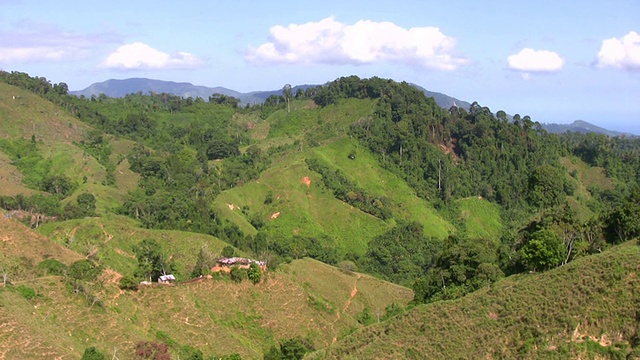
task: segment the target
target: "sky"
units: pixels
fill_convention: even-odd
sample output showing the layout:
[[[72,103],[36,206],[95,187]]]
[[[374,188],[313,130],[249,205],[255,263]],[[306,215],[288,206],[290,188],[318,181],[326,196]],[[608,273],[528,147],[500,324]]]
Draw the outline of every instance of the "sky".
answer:
[[[183,82],[213,87],[220,86],[243,92],[280,89],[285,85],[322,84],[342,76],[379,77],[410,82],[431,90],[512,114],[528,115],[540,123],[569,123],[579,119],[610,129],[640,134],[640,0],[579,1],[542,0],[530,1],[453,1],[407,0],[379,1],[341,0],[305,1],[253,0],[221,1],[169,0],[98,1],[0,0],[0,69],[45,77],[53,83],[65,82],[71,90],[81,90],[96,82],[137,77]]]

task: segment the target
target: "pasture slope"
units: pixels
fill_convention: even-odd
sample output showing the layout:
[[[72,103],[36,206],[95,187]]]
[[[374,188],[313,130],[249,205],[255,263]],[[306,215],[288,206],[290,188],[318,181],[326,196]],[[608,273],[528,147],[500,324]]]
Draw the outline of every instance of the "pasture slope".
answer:
[[[424,358],[443,359],[460,358],[515,359],[614,359],[637,358],[639,352],[640,320],[640,247],[635,240],[598,254],[579,259],[564,266],[540,274],[523,274],[509,277],[460,299],[421,305],[384,323],[376,324],[356,332],[327,348],[312,354],[311,359],[420,359]]]

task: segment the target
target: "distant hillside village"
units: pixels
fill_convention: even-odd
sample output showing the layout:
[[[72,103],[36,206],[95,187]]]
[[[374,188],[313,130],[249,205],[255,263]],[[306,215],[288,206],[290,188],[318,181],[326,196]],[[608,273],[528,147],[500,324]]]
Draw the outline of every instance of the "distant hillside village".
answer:
[[[232,267],[236,266],[242,269],[249,269],[253,263],[258,265],[261,271],[267,271],[267,265],[266,261],[261,261],[247,258],[237,257],[221,257],[217,262],[215,266],[210,269],[213,272],[230,272]],[[171,274],[164,274],[159,276],[157,282],[161,284],[173,284],[176,280],[175,276]],[[139,284],[144,285],[150,285],[153,283],[146,281],[144,281]],[[186,282],[190,282],[199,278],[194,279],[185,281]]]

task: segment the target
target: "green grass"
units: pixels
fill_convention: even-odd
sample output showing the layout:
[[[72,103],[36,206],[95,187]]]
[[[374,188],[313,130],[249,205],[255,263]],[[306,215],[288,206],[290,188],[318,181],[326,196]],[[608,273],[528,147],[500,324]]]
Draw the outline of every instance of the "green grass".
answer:
[[[568,174],[575,171],[580,184],[582,184],[585,190],[590,187],[594,186],[602,190],[610,190],[614,188],[615,184],[614,180],[606,176],[604,168],[598,167],[591,167],[580,159],[574,156],[561,158],[562,163],[567,169]]]
[[[250,229],[249,216],[260,216],[265,224],[265,231],[273,237],[280,238],[288,238],[294,235],[320,237],[325,234],[333,238],[342,253],[353,252],[364,254],[368,240],[384,232],[391,225],[353,208],[347,204],[334,198],[331,192],[323,188],[319,176],[309,170],[304,160],[308,153],[303,151],[275,159],[271,167],[263,173],[258,180],[224,192],[215,199],[216,207],[221,210],[222,216],[232,221],[250,234],[256,231]],[[228,204],[232,204],[236,207],[248,208],[248,217],[239,210],[230,210]],[[308,190],[302,180],[306,176],[310,177],[312,182]],[[273,195],[273,203],[263,204],[268,193]],[[279,213],[278,218],[271,218],[275,213]]]
[[[475,238],[499,239],[501,235],[503,227],[501,220],[500,209],[498,205],[480,198],[467,198],[465,199],[456,200],[458,221],[463,225],[461,231],[466,237]]]
[[[369,151],[358,146],[358,141],[346,137],[315,149],[314,154],[340,169],[361,188],[376,196],[387,197],[393,201],[393,212],[396,218],[408,221],[417,221],[424,226],[425,235],[444,238],[454,231],[454,227],[440,216],[434,208],[426,200],[418,198],[415,193],[404,181],[394,174],[382,168],[377,161]],[[355,160],[349,159],[348,155],[355,152]]]
[[[611,190],[616,186],[616,180],[606,176],[605,169],[600,167],[591,167],[580,159],[574,156],[560,158],[561,162],[566,169],[568,174],[573,174],[575,178],[573,176],[568,180],[573,181],[577,184],[577,188],[572,196],[568,196],[567,200],[572,209],[576,212],[577,218],[583,221],[587,221],[593,217],[594,213],[590,207],[592,200],[590,189],[595,189],[600,191]]]
[[[14,196],[18,194],[23,194],[28,196],[38,192],[35,190],[27,188],[23,183],[23,176],[19,169],[13,165],[13,162],[10,157],[0,150],[0,187],[3,195]]]
[[[48,143],[80,141],[85,133],[90,127],[67,113],[56,105],[32,93],[4,83],[0,83],[0,127],[0,134],[10,137],[30,139],[33,134],[37,139]],[[13,100],[13,96],[18,97]]]
[[[638,328],[637,309],[640,285],[640,248],[635,241],[611,249],[601,254],[585,257],[545,273],[512,276],[455,301],[443,301],[421,306],[388,321],[359,331],[331,347],[315,354],[312,358],[477,358],[597,358],[605,353],[610,355],[624,348],[630,348],[630,343]],[[588,341],[600,343],[595,346]]]
[[[253,130],[264,134],[263,124],[269,125],[268,139],[254,138],[262,149],[292,143],[296,138],[302,141],[302,151],[297,147],[272,157],[272,165],[255,181],[249,182],[224,192],[215,199],[215,207],[224,217],[237,225],[247,234],[254,234],[258,231],[249,223],[253,217],[258,217],[266,224],[264,229],[272,238],[286,239],[296,235],[318,237],[328,236],[334,239],[341,254],[351,252],[364,255],[369,241],[395,225],[395,220],[384,221],[365,213],[334,197],[330,189],[326,189],[319,174],[309,170],[305,162],[307,158],[318,157],[345,173],[354,183],[374,196],[383,196],[392,200],[394,218],[406,221],[417,221],[423,225],[426,235],[443,238],[455,231],[454,227],[440,216],[428,202],[417,197],[414,192],[404,181],[394,174],[381,168],[374,156],[365,149],[359,148],[356,140],[350,139],[347,135],[350,124],[371,115],[373,101],[350,99],[337,106],[329,106],[325,108],[304,109],[308,101],[293,102],[291,114],[283,110],[275,111],[267,120],[255,126]],[[311,183],[309,189],[302,183],[303,177],[310,177]],[[274,201],[270,204],[263,204],[268,194],[272,194]],[[319,146],[314,148],[306,141],[311,137]],[[347,157],[354,150],[357,158],[353,161]],[[272,219],[272,215],[278,213],[279,217]],[[239,122],[249,121],[243,118]]]

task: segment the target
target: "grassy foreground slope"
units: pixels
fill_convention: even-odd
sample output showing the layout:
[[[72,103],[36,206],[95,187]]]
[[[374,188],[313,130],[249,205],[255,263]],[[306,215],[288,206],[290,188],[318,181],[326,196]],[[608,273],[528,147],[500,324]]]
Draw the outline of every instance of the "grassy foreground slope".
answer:
[[[394,358],[416,359],[421,358],[445,359],[458,358],[625,358],[640,331],[640,320],[638,313],[640,306],[640,248],[635,241],[612,248],[604,253],[579,259],[564,266],[541,274],[526,274],[509,277],[487,288],[455,301],[444,301],[421,306],[386,322],[369,327],[355,333],[327,349],[313,354],[313,358],[355,359]]]
[[[9,358],[31,359],[48,358],[78,359],[86,347],[95,346],[106,352],[119,348],[120,358],[130,358],[136,341],[157,340],[169,344],[176,355],[182,346],[190,346],[200,349],[206,354],[222,354],[239,353],[245,358],[261,358],[263,351],[280,340],[296,336],[309,337],[317,348],[328,346],[333,341],[359,326],[353,315],[356,311],[363,308],[363,301],[375,299],[373,306],[384,308],[394,299],[396,303],[404,305],[412,298],[411,291],[364,275],[349,275],[323,265],[306,267],[305,260],[301,260],[302,264],[293,263],[299,276],[310,279],[331,277],[336,285],[328,292],[315,281],[300,283],[285,272],[277,271],[269,274],[264,283],[253,285],[246,281],[240,284],[224,280],[209,280],[181,285],[144,287],[137,292],[122,292],[113,285],[110,272],[103,275],[103,289],[97,294],[104,303],[104,308],[91,307],[79,296],[68,292],[62,277],[46,277],[19,284],[35,289],[38,295],[29,301],[10,288],[0,290],[0,307],[6,310],[0,316],[0,353]],[[358,290],[358,294],[367,294],[367,287],[375,289],[377,293],[351,296],[355,278],[374,284]],[[379,296],[380,293],[397,294],[394,296]]]
[[[106,268],[98,280],[84,288],[74,287],[65,276],[11,276],[7,287],[0,287],[0,359],[40,359],[45,358],[78,359],[86,347],[94,346],[111,356],[115,348],[119,359],[132,358],[135,344],[140,341],[155,340],[168,344],[174,357],[184,356],[186,347],[198,348],[208,355],[239,353],[244,358],[261,358],[263,351],[283,339],[299,336],[310,339],[316,348],[325,347],[360,327],[356,315],[366,307],[381,310],[394,303],[404,307],[413,297],[412,290],[361,274],[345,272],[311,259],[297,260],[267,274],[261,284],[253,285],[247,281],[235,283],[224,277],[168,286],[156,285],[142,288],[136,292],[121,290],[116,286],[121,274],[134,270],[136,261],[130,247],[145,238],[157,238],[167,253],[171,254],[184,278],[196,260],[198,249],[206,243],[213,252],[225,244],[212,236],[175,231],[151,230],[137,228],[134,221],[118,217],[84,219],[46,224],[38,230],[50,237],[34,232],[16,221],[4,218],[0,219],[1,248],[0,265],[18,262],[21,267],[35,266],[45,258],[55,258],[67,264],[82,259],[91,247],[92,257]],[[21,258],[30,259],[27,265]]]

